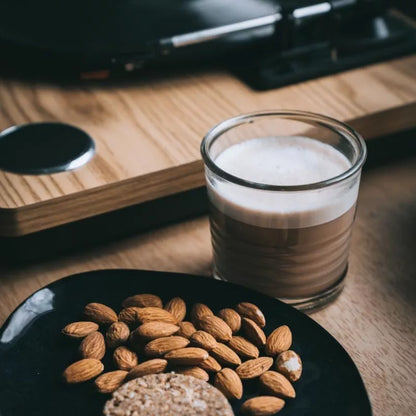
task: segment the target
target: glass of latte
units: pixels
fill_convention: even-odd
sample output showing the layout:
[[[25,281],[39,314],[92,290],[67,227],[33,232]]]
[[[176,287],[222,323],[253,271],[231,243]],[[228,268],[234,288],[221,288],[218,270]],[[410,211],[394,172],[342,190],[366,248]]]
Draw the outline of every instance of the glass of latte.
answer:
[[[316,309],[335,299],[343,287],[347,269],[349,248],[362,167],[366,157],[366,146],[360,135],[347,125],[334,119],[313,113],[297,111],[278,111],[242,115],[224,121],[211,129],[202,141],[201,150],[204,162],[209,201],[215,277],[249,287],[292,304],[302,310]]]

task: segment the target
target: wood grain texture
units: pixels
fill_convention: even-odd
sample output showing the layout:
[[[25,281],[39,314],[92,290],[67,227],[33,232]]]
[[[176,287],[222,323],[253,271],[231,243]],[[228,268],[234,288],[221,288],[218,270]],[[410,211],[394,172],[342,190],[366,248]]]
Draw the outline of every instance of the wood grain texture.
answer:
[[[127,85],[64,86],[0,80],[0,130],[13,125],[36,121],[62,121],[81,127],[95,139],[98,153],[89,164],[75,171],[50,175],[34,176],[0,172],[0,236],[17,236],[37,231],[200,186],[204,181],[199,152],[200,141],[209,128],[223,119],[241,113],[268,109],[291,108],[319,112],[348,122],[359,129],[366,139],[416,125],[416,55],[302,83],[280,89],[262,92],[253,91],[237,79],[225,73],[208,73],[184,75],[180,77]]]
[[[413,416],[416,402],[416,357],[414,353],[416,342],[416,259],[415,255],[416,239],[416,158],[394,164],[366,171],[363,176],[359,199],[357,221],[354,229],[346,288],[338,300],[327,308],[312,316],[342,343],[358,366],[369,392],[374,412],[378,416]],[[96,269],[111,268],[137,268],[180,272],[209,275],[211,268],[211,247],[207,217],[203,217],[131,238],[80,254],[62,257],[55,260],[31,266],[10,268],[0,265],[0,324],[4,321],[11,311],[32,292],[49,283],[70,274]]]

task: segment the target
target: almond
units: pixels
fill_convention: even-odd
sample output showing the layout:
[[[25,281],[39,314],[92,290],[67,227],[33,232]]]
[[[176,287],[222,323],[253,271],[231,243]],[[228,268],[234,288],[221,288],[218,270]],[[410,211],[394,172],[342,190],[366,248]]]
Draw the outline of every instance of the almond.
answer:
[[[265,349],[266,354],[271,356],[275,356],[289,349],[292,343],[292,334],[289,327],[284,325],[277,328],[267,337]]]
[[[178,297],[174,297],[176,298],[172,298],[165,306],[164,309],[171,313],[176,319],[177,322],[182,322],[186,315],[186,304],[183,299],[182,299]]]
[[[235,371],[229,368],[224,368],[215,375],[214,382],[214,386],[220,390],[224,394],[226,398],[231,399],[241,399],[243,392],[243,386],[241,380]]]
[[[96,378],[94,382],[96,387],[97,391],[101,393],[112,393],[122,385],[128,373],[127,371],[118,370],[105,373]]]
[[[206,371],[199,367],[195,366],[190,366],[192,367],[187,367],[175,369],[176,374],[177,373],[182,374],[194,377],[205,381],[209,381],[209,375]]]
[[[156,321],[169,323],[173,324],[177,324],[176,318],[169,312],[163,309],[155,307],[146,307],[142,308],[138,308],[137,315],[139,322],[144,323]]]
[[[285,402],[281,399],[276,397],[270,396],[259,396],[247,400],[242,404],[241,409],[241,413],[256,416],[268,416],[273,415],[280,411],[284,406]]]
[[[228,344],[229,347],[238,354],[241,358],[246,359],[251,359],[259,357],[259,349],[255,345],[248,341],[244,338],[240,336],[233,336],[231,340]]]
[[[86,321],[78,321],[80,322],[76,322],[69,324],[63,328],[62,333],[73,338],[82,338],[88,335],[93,332],[97,331],[99,328],[98,324],[94,322]]]
[[[260,376],[260,383],[264,386],[268,393],[275,395],[282,398],[295,398],[296,394],[294,389],[292,385],[288,379],[280,373],[273,371],[267,371]]]
[[[179,327],[170,323],[155,321],[150,321],[140,325],[135,331],[131,332],[135,334],[137,333],[140,337],[148,339],[154,339],[169,336],[179,331]]]
[[[104,337],[101,333],[96,331],[97,332],[93,332],[84,338],[79,347],[80,354],[82,358],[94,358],[100,360],[104,357],[106,350]]]
[[[263,328],[266,324],[265,318],[264,315],[260,309],[254,304],[247,302],[242,302],[237,305],[236,304],[235,310],[243,317],[250,319],[256,323],[259,327]]]
[[[207,359],[209,355],[208,352],[200,348],[191,347],[185,348],[174,350],[169,352],[164,356],[171,364],[176,365],[181,365],[190,366],[197,365]]]
[[[208,372],[216,372],[220,371],[222,367],[221,366],[215,358],[211,356],[209,356],[209,357],[198,365],[201,368]]]
[[[130,380],[150,374],[155,374],[164,372],[167,366],[167,360],[158,358],[154,359],[144,362],[131,369],[127,375],[126,381]]]
[[[154,307],[163,308],[163,304],[161,299],[159,296],[151,294],[139,294],[126,298],[122,303],[123,308],[132,307]]]
[[[145,354],[150,357],[160,357],[170,351],[177,349],[184,348],[188,346],[190,342],[189,340],[183,337],[179,336],[167,336],[169,337],[164,337],[152,340],[145,346],[144,351]]]
[[[224,308],[226,309],[221,309],[218,313],[219,317],[224,320],[231,329],[233,334],[237,333],[240,330],[241,326],[241,316],[234,310],[230,308]]]
[[[204,349],[208,351],[211,351],[217,344],[217,342],[213,336],[205,331],[199,330],[194,333],[191,337],[191,342],[196,346]]]
[[[212,311],[207,305],[200,303],[195,303],[192,308],[191,311],[191,321],[195,324],[204,316],[208,315],[212,316],[214,315]]]
[[[109,348],[115,348],[127,342],[130,334],[130,330],[126,323],[122,322],[116,322],[111,324],[106,333],[106,343]]]
[[[90,303],[85,306],[84,311],[84,315],[88,317],[92,321],[97,323],[101,325],[110,324],[117,321],[118,317],[115,311],[109,307],[103,304],[99,303]]]
[[[300,358],[298,354],[291,350],[281,352],[278,356],[275,363],[275,369],[282,374],[287,377],[290,381],[294,382],[298,380],[301,376],[302,372],[302,363]]]
[[[199,328],[205,331],[213,336],[217,341],[226,342],[230,341],[232,337],[232,333],[231,329],[221,318],[211,315],[206,315],[198,320],[198,324]]]
[[[135,324],[139,322],[138,313],[141,308],[137,307],[128,307],[123,309],[122,309],[118,316],[119,321],[121,321],[129,325]]]
[[[186,338],[190,339],[194,332],[196,332],[196,329],[192,322],[187,321],[183,321],[178,323],[179,328],[180,328],[177,334],[177,335],[182,336]]]
[[[91,358],[86,358],[88,359],[83,359],[72,364],[64,370],[63,376],[66,382],[71,384],[76,383],[84,382],[93,378],[100,374],[104,369],[104,365],[99,360]]]
[[[252,320],[248,318],[242,318],[242,329],[247,338],[255,345],[259,347],[263,346],[266,342],[266,337],[262,329]]]
[[[114,350],[113,356],[113,360],[116,367],[121,370],[130,370],[135,367],[138,363],[138,358],[136,353],[124,346],[120,346]]]
[[[212,348],[211,354],[222,364],[228,366],[237,366],[241,364],[241,360],[239,356],[232,350],[227,346],[226,345],[221,343],[217,343],[217,345],[213,350]]]
[[[236,371],[241,379],[250,379],[258,377],[265,372],[270,369],[273,364],[273,359],[269,357],[260,357],[255,359],[249,360],[243,363],[237,367]]]

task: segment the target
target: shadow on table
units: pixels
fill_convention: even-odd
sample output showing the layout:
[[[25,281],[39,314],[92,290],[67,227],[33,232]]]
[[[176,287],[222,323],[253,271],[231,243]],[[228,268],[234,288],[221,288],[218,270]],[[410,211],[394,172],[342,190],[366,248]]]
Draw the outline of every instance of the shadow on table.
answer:
[[[367,160],[364,166],[364,171],[388,164],[394,164],[411,157],[416,156],[416,129],[411,129],[402,132],[370,140],[366,142],[368,151],[368,155]]]

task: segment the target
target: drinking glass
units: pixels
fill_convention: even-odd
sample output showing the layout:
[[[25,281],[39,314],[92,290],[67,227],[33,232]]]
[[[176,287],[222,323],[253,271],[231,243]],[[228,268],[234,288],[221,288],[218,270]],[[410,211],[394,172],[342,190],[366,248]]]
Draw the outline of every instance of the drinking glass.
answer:
[[[210,222],[214,261],[214,277],[237,283],[283,300],[303,310],[312,310],[323,306],[337,297],[343,288],[348,265],[348,256],[362,167],[366,157],[366,144],[356,131],[344,123],[322,115],[301,111],[282,110],[241,115],[221,122],[210,130],[202,141],[201,148],[210,207]],[[335,149],[347,158],[350,166],[337,175],[318,182],[292,185],[261,183],[232,174],[216,164],[217,156],[232,146],[254,138],[269,139],[282,136],[292,139],[299,136],[314,139]]]

